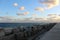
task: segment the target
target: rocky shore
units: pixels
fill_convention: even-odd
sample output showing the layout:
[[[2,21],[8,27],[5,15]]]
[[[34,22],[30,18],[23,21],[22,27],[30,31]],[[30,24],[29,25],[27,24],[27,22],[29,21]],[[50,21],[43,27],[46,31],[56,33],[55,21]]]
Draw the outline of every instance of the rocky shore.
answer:
[[[32,27],[28,27],[24,28],[26,27],[22,27],[10,28],[0,28],[0,40],[34,40],[40,35],[50,30],[56,23],[48,23],[50,24],[40,25],[33,25]]]

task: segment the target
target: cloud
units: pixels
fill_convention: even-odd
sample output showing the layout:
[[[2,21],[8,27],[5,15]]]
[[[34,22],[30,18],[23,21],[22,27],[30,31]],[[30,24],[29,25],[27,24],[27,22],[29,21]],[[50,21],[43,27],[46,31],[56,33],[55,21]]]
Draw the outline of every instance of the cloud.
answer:
[[[48,14],[48,17],[51,19],[53,19],[57,17],[59,15],[55,14]]]
[[[24,14],[22,13],[17,13],[16,15],[20,16],[24,16]]]
[[[0,16],[0,20],[1,18],[0,22],[12,22],[14,18],[15,17],[9,16]]]
[[[0,20],[2,20],[1,17]]]
[[[10,22],[14,23],[18,23],[22,22],[20,23],[27,22],[32,22],[30,23],[34,22],[32,23],[37,22],[37,23],[42,22],[48,22],[46,23],[51,22],[60,22],[60,16],[58,15],[53,16],[55,17],[49,17],[50,15],[46,17],[38,17],[40,18],[37,17],[33,17],[23,18],[11,16],[0,16],[0,23],[3,22]],[[35,16],[35,14],[33,15]],[[51,13],[51,15],[52,15],[52,14]]]
[[[13,6],[16,6],[14,7],[18,6],[18,3],[14,3]]]
[[[27,12],[24,12],[24,16],[25,15],[29,14],[28,10]]]
[[[51,22],[60,22],[60,16],[55,14],[52,14],[48,16],[49,18],[47,19]]]
[[[26,8],[23,6],[18,9],[23,10]]]
[[[56,22],[60,22],[60,18],[56,17],[57,18],[28,18],[28,20],[26,19],[25,21],[33,22],[37,22],[37,23],[41,22],[50,23]]]
[[[0,16],[0,23],[16,23],[23,22],[24,19],[18,17],[12,16]]]
[[[60,20],[60,16],[57,16],[53,19],[57,20]]]
[[[36,14],[32,14],[32,17],[36,17],[38,15]]]
[[[19,16],[24,16],[29,14],[28,10],[27,12],[20,13],[19,11],[17,14]]]
[[[44,8],[38,7],[34,9],[37,11],[43,12],[44,10]]]
[[[49,17],[56,17],[58,15],[56,14],[48,14]]]
[[[46,8],[47,9],[49,9],[59,5],[59,0],[42,0],[44,1],[40,0],[39,2],[43,4],[47,5]]]

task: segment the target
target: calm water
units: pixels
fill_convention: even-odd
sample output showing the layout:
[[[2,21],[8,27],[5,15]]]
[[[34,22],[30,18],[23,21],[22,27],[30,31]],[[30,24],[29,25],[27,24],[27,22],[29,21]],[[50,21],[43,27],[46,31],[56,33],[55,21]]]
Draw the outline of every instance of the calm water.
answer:
[[[16,27],[21,27],[19,26],[29,27],[33,25],[38,25],[39,24],[40,25],[44,23],[0,23],[0,27],[4,27],[2,28],[9,27],[13,27],[11,28]]]

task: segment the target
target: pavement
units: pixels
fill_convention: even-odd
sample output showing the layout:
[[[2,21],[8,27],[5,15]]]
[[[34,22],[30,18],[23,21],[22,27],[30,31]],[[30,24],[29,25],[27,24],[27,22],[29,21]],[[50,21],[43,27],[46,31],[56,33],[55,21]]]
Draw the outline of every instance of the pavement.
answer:
[[[51,30],[44,34],[42,38],[38,39],[41,40],[60,40],[60,23],[57,23]]]

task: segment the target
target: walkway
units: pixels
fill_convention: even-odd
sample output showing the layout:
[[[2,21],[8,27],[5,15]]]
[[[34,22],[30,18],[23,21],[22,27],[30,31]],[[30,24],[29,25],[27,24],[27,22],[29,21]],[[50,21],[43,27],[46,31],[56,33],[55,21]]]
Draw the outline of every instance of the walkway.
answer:
[[[60,40],[60,23],[57,24],[49,31],[41,38],[38,40]]]

